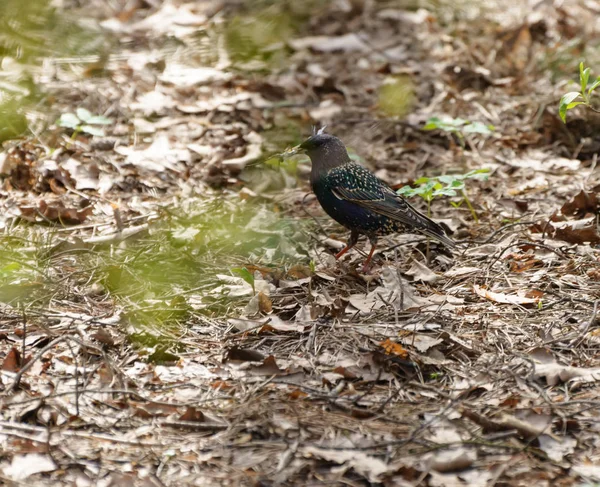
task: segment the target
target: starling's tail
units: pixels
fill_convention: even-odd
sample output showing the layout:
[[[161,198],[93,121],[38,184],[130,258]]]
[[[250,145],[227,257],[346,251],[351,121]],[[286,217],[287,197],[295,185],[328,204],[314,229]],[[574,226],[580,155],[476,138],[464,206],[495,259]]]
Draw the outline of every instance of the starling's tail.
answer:
[[[441,242],[446,246],[451,249],[455,249],[457,246],[455,242],[446,235],[442,227],[438,224],[430,220],[427,227],[423,228],[419,228],[418,230],[425,235],[435,239]]]

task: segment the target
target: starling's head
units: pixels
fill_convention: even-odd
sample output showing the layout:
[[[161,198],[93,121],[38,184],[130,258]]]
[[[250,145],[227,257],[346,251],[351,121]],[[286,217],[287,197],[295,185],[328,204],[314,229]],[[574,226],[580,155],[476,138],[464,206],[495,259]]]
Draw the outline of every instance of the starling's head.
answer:
[[[320,132],[310,137],[299,145],[286,151],[286,155],[293,155],[299,153],[306,153],[310,158],[313,164],[313,168],[320,166],[324,169],[330,169],[350,161],[346,148],[340,139],[332,135],[324,133]]]

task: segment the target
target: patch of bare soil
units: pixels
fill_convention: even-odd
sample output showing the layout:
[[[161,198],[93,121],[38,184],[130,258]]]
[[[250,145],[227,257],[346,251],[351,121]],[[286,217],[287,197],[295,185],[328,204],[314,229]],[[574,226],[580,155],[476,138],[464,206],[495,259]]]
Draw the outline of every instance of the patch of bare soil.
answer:
[[[600,279],[597,221],[600,179],[596,166],[600,141],[597,116],[582,108],[570,112],[567,126],[558,118],[558,102],[582,57],[598,67],[598,7],[592,2],[452,2],[410,10],[393,1],[243,2],[174,0],[161,2],[61,2],[117,41],[107,59],[48,59],[38,80],[52,97],[51,122],[82,107],[109,120],[104,137],[51,124],[37,135],[6,143],[0,155],[3,259],[0,263],[0,479],[19,485],[204,485],[567,486],[600,483],[599,409],[600,349],[598,326]],[[365,252],[353,251],[337,263],[332,256],[348,235],[326,218],[309,192],[306,165],[280,167],[272,156],[309,134],[312,125],[325,125],[386,182],[399,188],[425,175],[460,174],[489,167],[489,180],[467,183],[477,222],[460,198],[438,198],[432,203],[432,215],[451,229],[460,248],[452,254],[419,236],[399,235],[384,238],[370,275],[359,272]],[[422,131],[425,122],[437,115],[495,126],[491,134]]]

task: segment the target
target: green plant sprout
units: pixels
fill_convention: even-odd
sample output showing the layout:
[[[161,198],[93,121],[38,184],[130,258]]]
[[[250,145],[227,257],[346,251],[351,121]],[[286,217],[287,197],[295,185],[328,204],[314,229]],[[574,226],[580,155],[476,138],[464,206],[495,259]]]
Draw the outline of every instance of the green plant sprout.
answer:
[[[438,117],[432,117],[427,120],[425,125],[422,129],[426,131],[437,130],[441,130],[445,132],[456,134],[461,145],[464,146],[464,140],[466,135],[471,134],[491,135],[495,128],[493,125],[487,125],[477,121],[473,122],[460,118],[454,118],[454,119],[446,117],[442,118]]]
[[[564,124],[566,121],[566,115],[567,111],[579,105],[583,105],[595,112],[600,113],[600,111],[592,106],[590,100],[592,94],[600,85],[600,76],[598,76],[592,84],[588,86],[591,74],[591,67],[584,68],[584,64],[582,61],[579,66],[580,82],[580,91],[569,92],[563,95],[559,104],[559,115]]]
[[[100,126],[105,125],[109,125],[113,123],[111,119],[100,115],[94,115],[86,109],[81,107],[76,109],[76,113],[63,113],[57,122],[59,126],[73,129],[73,135],[71,136],[71,140],[75,140],[79,133],[86,133],[95,136],[104,136],[105,132]]]
[[[397,190],[397,194],[408,197],[419,196],[427,202],[427,210],[428,216],[431,216],[431,203],[435,198],[444,196],[449,197],[456,197],[459,193],[462,198],[459,202],[449,202],[456,208],[460,207],[464,201],[467,205],[475,221],[479,222],[478,217],[467,194],[465,181],[468,179],[487,180],[489,176],[490,169],[484,168],[471,171],[465,174],[459,175],[446,175],[435,177],[422,177],[413,182],[417,187],[405,186]]]
[[[241,267],[243,268],[235,268],[231,269],[232,272],[236,274],[252,287],[253,294],[255,295],[256,294],[255,287],[255,280],[254,275],[245,267]]]

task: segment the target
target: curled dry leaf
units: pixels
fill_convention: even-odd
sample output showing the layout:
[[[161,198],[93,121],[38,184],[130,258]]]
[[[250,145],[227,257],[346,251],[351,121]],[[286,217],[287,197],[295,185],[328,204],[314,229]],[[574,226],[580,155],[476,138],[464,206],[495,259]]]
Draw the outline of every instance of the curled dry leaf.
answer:
[[[387,339],[379,344],[384,350],[386,354],[390,355],[394,355],[398,356],[402,358],[408,358],[408,354],[407,350],[403,348],[400,344],[394,342],[389,339]]]
[[[567,382],[573,380],[584,383],[589,382],[594,382],[600,380],[600,368],[585,368],[563,365],[557,362],[554,356],[548,349],[537,347],[528,354],[534,361],[534,376],[538,378],[545,377],[549,386],[554,386],[562,382]]]
[[[406,272],[406,274],[413,277],[415,281],[420,281],[428,283],[434,282],[438,280],[439,276],[436,274],[424,264],[416,260],[413,260],[411,268]]]
[[[9,372],[18,372],[22,365],[21,356],[19,352],[15,347],[11,347],[10,351],[7,354],[2,364],[1,370]]]
[[[460,447],[455,449],[440,452],[433,455],[428,462],[431,469],[443,473],[460,471],[470,467],[474,463],[477,458],[477,451]]]
[[[227,353],[224,362],[235,361],[242,362],[251,361],[255,361],[259,362],[264,360],[265,356],[256,351],[248,349],[244,349],[237,347],[232,347]]]
[[[27,206],[20,206],[21,217],[26,220],[32,222],[46,221],[57,222],[63,224],[82,224],[93,212],[93,207],[89,206],[82,208],[67,207],[62,201],[52,201],[48,202],[41,200],[37,207]]]
[[[11,464],[3,469],[4,476],[11,480],[18,481],[24,480],[30,476],[38,473],[55,471],[57,467],[56,465],[50,456],[44,454],[34,453],[23,455],[14,455]]]
[[[535,150],[528,152],[526,156],[521,158],[512,158],[506,161],[510,166],[527,169],[531,169],[537,172],[548,172],[577,171],[580,167],[581,161],[574,159],[570,159],[559,157],[549,157],[547,153],[539,150]]]
[[[455,267],[444,273],[444,277],[453,278],[458,278],[467,276],[481,272],[481,269],[477,267],[472,267],[466,266],[468,267]]]
[[[206,417],[202,411],[190,405],[183,414],[179,418],[180,420],[185,421],[203,422],[206,421]]]
[[[272,302],[270,298],[264,293],[262,291],[258,293],[258,306],[259,310],[261,313],[268,314],[272,312]]]
[[[491,301],[503,304],[516,304],[520,305],[527,304],[534,304],[539,302],[539,298],[533,298],[517,295],[512,295],[490,291],[482,288],[478,285],[474,285],[473,288],[476,294]]]
[[[600,380],[600,367],[592,368],[583,368],[567,366],[556,363],[552,363],[550,364],[536,364],[534,372],[535,377],[545,377],[548,385],[553,386],[563,382],[575,381],[584,383],[593,382]]]
[[[363,452],[351,450],[334,450],[309,446],[302,449],[302,453],[307,457],[312,457],[339,464],[343,464],[354,469],[359,474],[364,476],[370,482],[378,482],[381,476],[389,470],[388,464],[376,457],[368,455]]]
[[[569,216],[577,216],[582,217],[587,213],[596,213],[598,210],[598,203],[597,194],[594,192],[588,192],[581,190],[573,199],[565,203],[561,208],[561,214]]]
[[[562,462],[565,456],[573,453],[577,444],[577,440],[574,438],[570,438],[566,437],[558,439],[552,437],[548,435],[541,435],[538,439],[540,447],[548,456],[551,459],[556,462]]]

